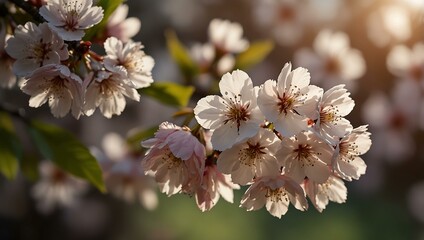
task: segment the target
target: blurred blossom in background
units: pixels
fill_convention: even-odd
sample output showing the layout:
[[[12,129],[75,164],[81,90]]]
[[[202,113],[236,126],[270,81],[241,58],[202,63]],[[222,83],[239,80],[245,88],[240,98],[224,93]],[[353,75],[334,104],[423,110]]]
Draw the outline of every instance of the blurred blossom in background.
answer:
[[[149,128],[169,120],[174,110],[141,95],[140,103],[128,100],[124,113],[107,120],[100,111],[76,121],[72,118],[53,119],[49,112],[36,109],[28,110],[31,116],[60,124],[73,131],[92,152],[100,162],[109,194],[103,194],[42,163],[38,182],[31,183],[19,176],[15,181],[0,180],[0,239],[203,239],[273,239],[277,238],[299,239],[424,239],[424,0],[257,0],[167,0],[161,1],[127,0],[128,7],[122,7],[108,26],[107,36],[119,36],[125,42],[132,38],[143,43],[144,49],[155,61],[152,76],[157,82],[168,81],[182,83],[186,80],[167,50],[165,31],[172,30],[189,50],[194,60],[206,69],[213,66],[217,76],[199,75],[197,85],[203,91],[213,87],[210,79],[221,75],[234,67],[233,55],[243,50],[247,41],[272,40],[276,45],[266,59],[247,71],[256,86],[277,76],[285,62],[292,62],[295,67],[301,66],[310,70],[312,83],[327,90],[336,85],[345,84],[355,102],[355,107],[348,117],[353,126],[368,125],[373,145],[368,153],[362,156],[367,166],[366,174],[358,181],[345,183],[349,193],[345,204],[330,203],[321,214],[310,205],[309,212],[291,210],[279,220],[269,215],[265,210],[250,212],[238,207],[244,190],[234,192],[234,204],[220,200],[210,212],[202,213],[196,206],[194,196],[180,195],[168,198],[150,176],[145,176],[139,160],[142,156],[135,154],[122,138],[138,128]],[[215,18],[240,23],[246,42],[236,43],[240,49],[228,48],[218,62],[212,63],[215,54],[206,43],[210,39],[209,24]],[[27,106],[27,96],[17,89],[0,89],[0,101],[14,102],[18,106]],[[3,76],[11,71],[11,61],[2,57],[0,61],[0,86],[8,87],[14,85],[15,79]],[[7,37],[0,19],[0,39]],[[4,56],[5,41],[0,42],[0,56]],[[134,172],[134,163],[140,167]]]

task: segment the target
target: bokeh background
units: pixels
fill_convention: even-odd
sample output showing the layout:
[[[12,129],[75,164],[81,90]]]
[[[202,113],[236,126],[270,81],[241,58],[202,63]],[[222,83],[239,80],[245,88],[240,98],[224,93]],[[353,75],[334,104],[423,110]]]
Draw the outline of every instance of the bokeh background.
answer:
[[[203,213],[198,210],[194,198],[184,195],[169,197],[159,193],[159,206],[151,212],[136,203],[130,204],[108,195],[104,195],[93,189],[86,193],[77,205],[67,209],[59,209],[47,215],[38,212],[29,193],[33,183],[21,177],[11,182],[2,179],[0,185],[0,239],[157,239],[388,239],[424,239],[424,132],[418,126],[409,132],[413,146],[394,160],[381,153],[389,151],[387,142],[378,142],[373,131],[382,127],[370,124],[373,141],[371,151],[363,156],[368,166],[367,173],[359,180],[348,184],[348,201],[344,204],[330,203],[321,214],[311,207],[307,212],[300,212],[291,207],[286,215],[279,219],[273,217],[264,209],[254,212],[247,212],[238,206],[243,190],[236,191],[235,204],[230,204],[222,200],[209,212]],[[168,29],[174,30],[183,44],[189,48],[196,42],[207,42],[207,26],[214,17],[241,23],[244,29],[244,36],[251,41],[267,39],[275,41],[275,48],[265,60],[247,71],[256,84],[277,77],[284,63],[294,60],[295,53],[302,48],[311,48],[318,33],[323,29],[345,32],[349,36],[352,47],[361,51],[366,63],[366,73],[357,80],[357,87],[352,96],[356,103],[354,110],[347,118],[356,126],[367,124],[364,110],[368,100],[377,93],[385,95],[389,98],[399,79],[389,72],[386,62],[387,57],[392,48],[398,44],[404,44],[409,47],[424,40],[424,0],[312,0],[296,1],[301,9],[300,21],[289,35],[299,35],[296,39],[286,42],[272,35],[272,26],[263,23],[268,11],[280,11],[275,9],[260,12],[261,5],[267,2],[259,0],[160,0],[156,1],[140,0],[128,0],[129,16],[138,17],[142,24],[141,31],[134,39],[143,43],[146,52],[155,59],[153,78],[157,81],[169,81],[182,82],[182,75],[168,52],[164,33]],[[53,119],[46,109],[28,109],[30,116],[58,124],[73,131],[86,145],[100,147],[103,136],[111,131],[124,135],[133,128],[147,128],[168,120],[175,109],[164,106],[146,97],[142,97],[141,103],[130,103],[122,115],[109,120],[97,113],[89,118],[85,117],[78,121],[69,116],[63,119]],[[0,90],[0,100],[12,101],[18,106],[27,106],[27,96],[16,90]],[[402,12],[390,15],[374,25],[371,19],[387,6],[393,6]],[[409,28],[409,35],[405,37],[405,28]]]

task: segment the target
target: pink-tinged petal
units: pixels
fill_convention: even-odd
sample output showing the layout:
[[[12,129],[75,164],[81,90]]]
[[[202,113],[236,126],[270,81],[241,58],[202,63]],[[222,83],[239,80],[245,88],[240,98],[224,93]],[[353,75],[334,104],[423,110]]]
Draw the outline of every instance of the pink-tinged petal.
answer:
[[[289,92],[299,90],[308,86],[310,82],[310,74],[307,69],[300,67],[298,67],[288,74],[286,82],[286,87],[285,92]]]
[[[45,93],[38,94],[31,97],[29,101],[29,106],[32,107],[36,108],[41,106],[42,105],[47,101],[48,97],[49,97],[48,92],[43,92]]]
[[[234,170],[235,163],[239,161],[238,156],[238,152],[242,149],[239,147],[235,146],[222,152],[221,152],[217,161],[217,167],[219,171],[226,174],[231,174],[235,169]]]
[[[353,179],[357,180],[359,179],[361,175],[365,174],[366,170],[366,166],[367,167],[365,163],[360,157],[356,157],[352,162],[351,160],[348,164],[346,161],[338,161],[339,168],[339,172],[343,177],[345,179],[349,181]]]
[[[303,167],[299,164],[301,163],[293,162],[297,160],[291,160],[291,163],[286,162],[286,165],[282,166],[284,167],[285,174],[291,178],[296,182],[299,183],[303,182],[303,181],[305,177],[306,176],[304,167]],[[288,165],[289,164],[291,165]]]
[[[262,160],[259,165],[256,169],[256,176],[276,176],[280,174],[280,167],[275,157],[271,155],[266,155]]]
[[[244,185],[246,185],[253,180],[253,178],[255,175],[253,170],[250,166],[242,164],[240,164],[238,169],[235,169],[231,174],[232,181],[237,184]]]
[[[315,161],[314,163],[315,164],[311,166],[309,165],[305,165],[305,173],[308,178],[317,183],[323,183],[328,180],[328,179],[330,175],[330,171],[327,165],[323,162],[319,161]]]
[[[71,107],[72,101],[72,97],[68,91],[64,89],[60,90],[62,91],[59,96],[55,96],[49,99],[49,105],[51,109],[53,116],[58,117],[64,117],[69,111]]]

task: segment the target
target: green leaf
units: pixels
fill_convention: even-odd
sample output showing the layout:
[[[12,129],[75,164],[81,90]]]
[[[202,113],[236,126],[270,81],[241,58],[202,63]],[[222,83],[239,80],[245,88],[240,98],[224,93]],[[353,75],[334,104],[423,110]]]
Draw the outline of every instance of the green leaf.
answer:
[[[39,159],[33,155],[25,155],[22,160],[21,163],[21,170],[24,176],[28,179],[32,181],[36,181],[39,177],[39,170],[38,172],[39,166]]]
[[[5,113],[0,113],[0,171],[7,179],[11,180],[15,178],[18,172],[19,168],[19,160],[22,155],[22,148],[20,144],[18,139],[14,133],[13,123],[9,115]]]
[[[128,144],[133,150],[138,152],[142,152],[141,141],[145,140],[154,136],[154,133],[158,130],[158,126],[156,126],[146,129],[144,129],[132,131],[129,135],[126,140]]]
[[[101,22],[98,24],[89,29],[86,33],[84,37],[84,40],[90,40],[94,37],[102,37],[98,35],[103,33],[110,16],[117,8],[123,1],[124,0],[100,0],[97,5],[98,6],[103,8],[104,12],[104,16]]]
[[[175,107],[183,107],[187,106],[190,99],[194,91],[194,86],[184,86],[176,83],[170,82],[156,82],[146,88],[139,89],[140,94],[144,94],[145,95],[153,98],[164,104]]]
[[[171,56],[175,61],[178,65],[180,69],[186,77],[190,77],[194,76],[198,74],[199,70],[198,66],[195,63],[190,56],[187,50],[181,43],[175,33],[175,32],[169,30],[165,32],[165,35],[167,42],[168,51],[170,52]]]
[[[84,179],[90,182],[102,192],[105,192],[106,190],[103,180],[101,169],[96,159],[91,154],[87,147],[86,147],[81,143],[69,132],[56,126],[35,121],[32,121],[30,131],[31,135],[42,154],[48,159],[52,160],[55,164],[63,170],[71,174]]]
[[[236,57],[236,61],[235,68],[238,69],[247,69],[257,64],[265,59],[270,52],[271,52],[274,47],[274,43],[272,41],[268,40],[262,40],[264,41],[259,41],[252,43],[248,49],[240,54]]]

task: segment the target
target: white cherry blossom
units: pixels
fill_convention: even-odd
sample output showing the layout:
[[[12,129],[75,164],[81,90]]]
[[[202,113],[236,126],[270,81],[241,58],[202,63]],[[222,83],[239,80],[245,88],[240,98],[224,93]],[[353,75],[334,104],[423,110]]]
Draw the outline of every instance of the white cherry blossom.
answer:
[[[117,38],[123,42],[127,42],[139,32],[141,27],[141,23],[138,18],[134,17],[127,18],[129,7],[125,4],[120,4],[117,8],[110,16],[107,23],[106,28],[106,33],[107,37],[113,36]]]
[[[139,42],[134,42],[130,41],[126,43],[124,43],[120,40],[114,37],[111,37],[105,40],[104,47],[107,54],[104,59],[104,65],[106,69],[112,72],[120,74],[124,76],[130,80],[134,84],[135,88],[141,88],[148,87],[153,81],[151,72],[154,65],[154,61],[153,58],[147,55],[142,51],[143,45]]]
[[[264,29],[271,33],[277,42],[278,43],[284,46],[290,46],[296,44],[303,35],[306,21],[304,20],[308,19],[308,14],[305,8],[305,1],[297,0],[264,0],[262,1],[255,1],[256,5],[254,9],[254,12],[259,25]]]
[[[108,190],[115,196],[129,203],[138,202],[148,210],[152,210],[156,208],[158,204],[158,200],[156,192],[156,184],[153,178],[144,174],[144,170],[140,166],[140,157],[130,151],[124,139],[119,135],[115,133],[107,133],[102,141],[102,148],[104,153],[96,149],[91,149],[92,154],[97,158],[102,168],[105,181]]]
[[[331,175],[326,182],[319,184],[310,180],[311,179],[305,179],[303,186],[306,193],[308,197],[311,201],[315,208],[320,212],[324,210],[330,201],[338,203],[344,203],[347,198],[347,189],[343,181],[339,178],[333,175]]]
[[[53,115],[56,117],[63,117],[71,110],[73,116],[78,119],[82,113],[82,81],[79,76],[71,72],[68,67],[63,65],[49,64],[37,69],[27,78],[26,78],[22,84],[21,89],[26,94],[31,95],[29,102],[29,107],[39,107],[48,101],[49,106]]]
[[[38,26],[32,22],[28,22],[24,25],[18,25],[13,36],[8,39],[5,50],[12,58],[17,59],[13,65],[13,72],[18,76],[27,76],[37,69],[48,64],[60,64],[61,61],[67,60],[69,56],[68,53],[67,46],[61,38],[54,32],[50,29],[46,23],[43,23]]]
[[[408,80],[412,80],[420,85],[424,86],[424,43],[420,42],[414,44],[412,48],[409,48],[405,45],[398,45],[392,48],[387,57],[387,66],[390,72],[399,78]]]
[[[107,118],[110,118],[114,115],[120,115],[125,108],[126,104],[125,96],[136,101],[140,101],[140,96],[133,85],[123,76],[119,74],[101,70],[98,70],[88,75],[85,82],[89,82],[85,96],[84,113],[88,116],[92,115],[96,109],[98,107],[103,115]]]
[[[350,93],[344,88],[344,85],[338,85],[324,92],[321,102],[319,104],[319,117],[316,121],[314,128],[323,138],[330,141],[330,143],[334,143],[336,141],[341,137],[343,137],[345,133],[350,131],[353,129],[349,121],[343,117],[347,115],[352,111],[355,104],[353,100],[349,97]]]
[[[404,7],[399,4],[391,4],[383,5],[369,15],[366,21],[366,27],[368,38],[377,46],[382,48],[390,44],[402,42],[407,40],[411,37],[412,33],[412,28],[411,24],[410,13]]]
[[[194,192],[202,182],[205,165],[205,147],[193,136],[188,128],[182,128],[171,123],[165,122],[160,125],[154,137],[142,142],[143,147],[149,148],[142,162],[142,166],[146,174],[152,173],[159,185],[160,190],[169,196],[182,191],[190,194]]]
[[[365,174],[366,169],[366,165],[362,158],[358,156],[365,154],[370,148],[371,144],[370,134],[367,130],[367,126],[361,126],[354,129],[350,132],[345,135],[340,141],[336,147],[335,152],[333,159],[332,166],[334,170],[339,176],[345,180],[351,181],[353,179],[357,180],[361,175]]]
[[[364,75],[366,69],[366,65],[362,53],[358,50],[351,47],[349,36],[343,32],[334,32],[328,29],[321,30],[314,41],[313,50],[307,48],[303,48],[296,52],[295,57],[295,61],[296,65],[306,67],[311,73],[311,80],[313,84],[318,84],[326,89],[328,89],[336,84],[345,83],[349,89],[353,90],[355,86],[355,81]]]
[[[240,70],[236,70],[231,73],[226,73],[219,83],[220,91],[222,96],[213,95],[207,96],[199,100],[194,110],[196,120],[203,128],[214,130],[211,141],[214,148],[222,151],[229,148],[233,145],[255,135],[258,132],[260,125],[264,120],[256,102],[257,96],[257,87],[254,88],[252,81],[246,73]]]
[[[280,143],[274,133],[270,130],[261,128],[256,135],[242,142],[235,145],[231,148],[224,151],[220,154],[217,162],[218,168],[222,173],[230,174],[233,181],[234,182],[241,185],[245,185],[252,181],[254,177],[267,176],[275,176],[280,174],[279,167],[275,154],[277,151]]]
[[[79,197],[88,190],[88,184],[85,182],[70,175],[58,168],[49,161],[42,161],[39,166],[40,170],[40,180],[32,187],[31,195],[37,200],[37,209],[46,214],[51,213],[56,207],[69,207],[76,203]]]
[[[242,38],[243,30],[242,26],[238,23],[231,22],[227,20],[214,19],[210,22],[208,30],[209,39],[212,44],[220,51],[224,53],[239,53],[247,49],[249,45],[249,43],[246,39]]]
[[[296,209],[303,211],[308,208],[308,206],[304,191],[301,186],[288,177],[281,175],[273,178],[267,177],[258,178],[248,189],[241,200],[240,207],[244,207],[248,211],[252,211],[260,209],[265,205],[268,212],[272,215],[279,218],[287,213],[290,202]]]
[[[198,187],[195,193],[196,202],[199,208],[203,212],[208,211],[214,207],[220,198],[221,195],[227,202],[233,203],[234,194],[233,191],[235,189],[240,189],[239,185],[233,183],[230,176],[225,174],[221,173],[214,164],[209,164],[211,165],[206,165],[201,186]]]
[[[273,123],[276,130],[286,137],[292,136],[308,128],[308,119],[316,119],[318,115],[317,106],[319,98],[321,98],[323,93],[322,89],[312,85],[309,85],[310,81],[310,75],[306,68],[298,68],[292,71],[291,70],[291,63],[286,63],[278,77],[278,81],[271,80],[267,80],[261,87],[258,94],[258,105],[260,109],[265,116],[267,120]]]
[[[290,177],[295,181],[299,183],[303,182],[304,178],[307,177],[313,181],[319,183],[324,183],[330,175],[330,166],[332,158],[334,152],[333,148],[324,142],[313,132],[310,131],[306,132],[302,132],[290,138],[285,138],[282,140],[280,149],[277,153],[276,156],[283,167],[284,174]]]
[[[103,17],[103,8],[96,6],[92,7],[92,0],[49,0],[46,5],[42,6],[39,11],[40,15],[48,22],[49,26],[65,40],[70,41],[80,41],[85,34],[85,32],[83,31],[99,23]]]

